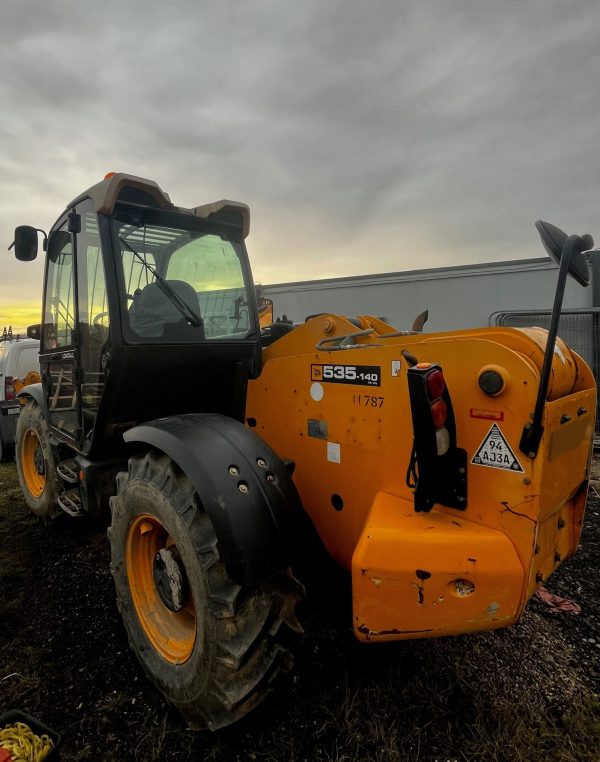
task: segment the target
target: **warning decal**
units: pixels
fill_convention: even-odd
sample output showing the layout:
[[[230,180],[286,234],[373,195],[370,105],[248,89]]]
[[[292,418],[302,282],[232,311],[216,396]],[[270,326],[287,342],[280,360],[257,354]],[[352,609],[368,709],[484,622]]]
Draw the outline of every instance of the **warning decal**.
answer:
[[[523,472],[524,470],[507,442],[498,425],[494,423],[470,462],[473,464],[518,472]]]

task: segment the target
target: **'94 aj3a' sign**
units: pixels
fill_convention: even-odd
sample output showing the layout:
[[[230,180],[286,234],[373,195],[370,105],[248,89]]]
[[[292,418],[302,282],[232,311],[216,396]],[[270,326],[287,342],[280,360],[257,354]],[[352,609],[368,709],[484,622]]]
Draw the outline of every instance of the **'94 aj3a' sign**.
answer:
[[[498,425],[494,423],[476,452],[471,461],[471,464],[518,472],[524,472],[522,467],[501,431]]]

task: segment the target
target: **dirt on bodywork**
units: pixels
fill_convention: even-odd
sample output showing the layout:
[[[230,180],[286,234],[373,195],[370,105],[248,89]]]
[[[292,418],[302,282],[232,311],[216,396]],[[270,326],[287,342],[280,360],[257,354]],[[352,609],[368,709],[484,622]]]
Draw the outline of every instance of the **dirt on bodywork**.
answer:
[[[301,615],[306,633],[298,651],[294,670],[269,699],[243,722],[215,734],[189,731],[146,679],[129,647],[115,602],[105,527],[84,520],[59,520],[46,527],[26,511],[13,464],[0,464],[0,713],[12,708],[24,710],[62,733],[61,760],[352,760],[593,760],[600,745],[600,498],[592,490],[580,550],[548,581],[548,591],[579,604],[582,613],[557,612],[535,597],[518,624],[508,630],[451,638],[372,646],[359,645],[352,634],[347,580],[324,570],[312,587]]]

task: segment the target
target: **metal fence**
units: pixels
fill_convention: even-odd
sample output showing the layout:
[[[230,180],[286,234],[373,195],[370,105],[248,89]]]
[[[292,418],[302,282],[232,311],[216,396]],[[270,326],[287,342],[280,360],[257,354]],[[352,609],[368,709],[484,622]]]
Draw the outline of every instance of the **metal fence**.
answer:
[[[562,311],[559,325],[558,334],[567,344],[572,349],[584,359],[589,365],[597,382],[600,378],[600,308],[591,308],[587,309],[566,309]],[[551,310],[530,311],[519,310],[515,311],[496,312],[491,315],[489,321],[490,325],[513,327],[530,327],[535,326],[548,329],[550,324]],[[600,399],[597,405],[596,415],[595,444],[600,443]]]

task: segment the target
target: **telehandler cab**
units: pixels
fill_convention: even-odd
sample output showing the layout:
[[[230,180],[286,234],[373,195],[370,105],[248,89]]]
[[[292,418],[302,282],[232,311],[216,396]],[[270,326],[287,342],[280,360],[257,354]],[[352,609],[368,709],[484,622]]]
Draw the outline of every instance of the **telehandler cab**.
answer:
[[[258,305],[244,242],[249,230],[249,207],[224,200],[190,209],[176,207],[155,182],[124,174],[111,174],[71,202],[44,239],[46,261],[42,324],[29,332],[41,335],[41,381],[19,392],[24,406],[18,422],[16,457],[21,486],[30,511],[47,521],[61,514],[111,516],[108,530],[117,600],[131,644],[148,676],[194,728],[220,728],[242,717],[265,697],[278,673],[292,664],[286,631],[302,631],[294,611],[304,589],[291,573],[299,547],[314,529],[330,557],[351,575],[354,633],[365,643],[439,636],[505,627],[516,621],[529,597],[577,547],[586,499],[595,410],[595,384],[589,367],[556,336],[567,272],[587,285],[585,251],[593,246],[590,236],[569,236],[547,223],[537,223],[545,248],[561,264],[551,330],[491,328],[428,334],[399,331],[376,317],[321,314],[298,326],[280,323],[262,344]],[[35,259],[39,231],[23,225],[15,231],[15,255],[21,261]]]

